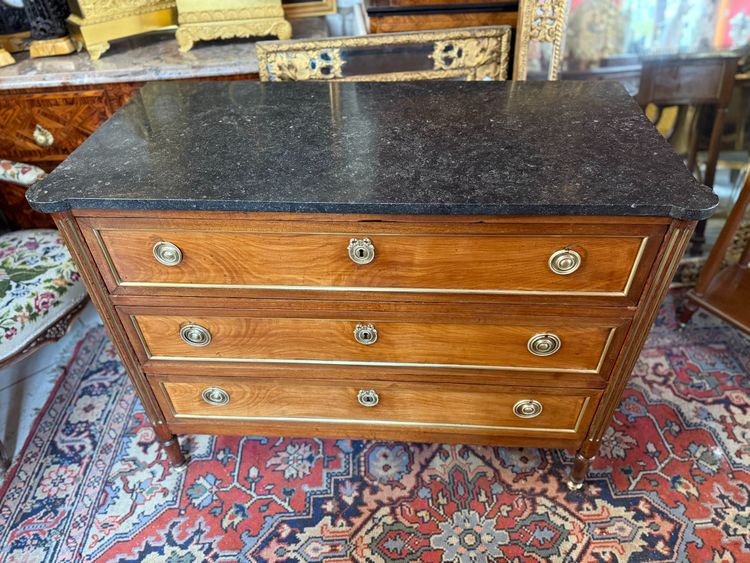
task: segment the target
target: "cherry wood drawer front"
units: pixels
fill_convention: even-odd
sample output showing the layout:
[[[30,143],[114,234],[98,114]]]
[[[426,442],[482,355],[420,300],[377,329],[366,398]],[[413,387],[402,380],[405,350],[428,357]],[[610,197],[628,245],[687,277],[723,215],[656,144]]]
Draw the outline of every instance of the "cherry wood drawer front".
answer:
[[[260,313],[226,310],[211,313],[204,310],[186,310],[178,315],[148,312],[148,308],[122,308],[121,315],[142,358],[153,361],[199,361],[336,364],[343,365],[419,366],[437,368],[516,369],[556,372],[598,373],[606,369],[605,362],[619,347],[621,330],[627,321],[606,319],[586,320],[545,318],[540,320],[515,318],[505,321],[496,318],[478,323],[445,318],[421,320],[401,315],[405,321],[368,313],[342,318],[320,317],[321,313],[306,311],[288,312],[291,317],[266,317]],[[183,339],[181,332],[192,328],[198,331],[192,345]],[[546,347],[559,345],[559,350],[549,355],[535,355],[529,347],[539,350],[544,354]],[[317,314],[319,318],[300,318]]]
[[[196,418],[278,422],[306,422],[376,426],[430,427],[453,431],[488,433],[520,432],[575,436],[586,428],[600,395],[596,390],[565,391],[487,386],[411,384],[379,381],[293,383],[269,379],[255,379],[247,382],[218,378],[161,377],[152,379],[152,383],[169,417],[176,419]]]
[[[663,225],[613,225],[603,232],[603,226],[499,224],[417,224],[344,222],[322,223],[285,221],[188,221],[177,219],[166,221],[80,218],[84,233],[112,292],[154,293],[176,288],[186,293],[209,289],[230,295],[235,290],[415,293],[500,295],[507,294],[594,296],[636,300],[663,229]],[[549,262],[554,253],[567,248],[580,255],[580,268],[566,275],[553,272]],[[359,265],[350,258],[348,248],[352,239],[370,241],[374,248],[374,260]],[[179,264],[169,266],[159,262],[153,254],[156,243],[170,243],[180,250]]]

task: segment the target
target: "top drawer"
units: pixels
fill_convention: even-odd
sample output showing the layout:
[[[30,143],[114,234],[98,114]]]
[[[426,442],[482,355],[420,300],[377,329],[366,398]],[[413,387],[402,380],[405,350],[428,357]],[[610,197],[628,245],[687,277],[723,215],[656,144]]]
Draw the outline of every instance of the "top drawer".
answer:
[[[177,293],[187,295],[298,292],[315,292],[315,297],[380,293],[381,297],[452,295],[453,300],[529,294],[536,296],[578,296],[636,302],[666,226],[662,224],[520,223],[398,222],[230,220],[168,220],[80,218],[82,228],[111,292],[132,294]]]

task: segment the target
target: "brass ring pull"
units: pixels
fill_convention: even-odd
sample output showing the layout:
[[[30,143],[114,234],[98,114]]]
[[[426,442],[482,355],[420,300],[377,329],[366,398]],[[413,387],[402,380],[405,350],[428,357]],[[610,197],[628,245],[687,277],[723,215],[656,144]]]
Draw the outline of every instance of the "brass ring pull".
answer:
[[[561,347],[561,340],[557,335],[550,333],[544,333],[532,336],[528,342],[528,350],[533,354],[537,356],[549,356],[556,353]]]
[[[201,395],[203,400],[208,404],[218,406],[225,405],[229,403],[230,397],[228,393],[224,390],[218,387],[209,387],[204,390]]]
[[[369,238],[358,239],[352,238],[349,243],[348,248],[348,254],[351,260],[355,263],[361,265],[367,264],[373,261],[375,257],[375,250],[374,246]]]
[[[210,343],[212,338],[209,330],[202,326],[195,324],[190,324],[183,326],[180,330],[180,336],[184,342],[192,346],[201,347],[206,346]]]
[[[354,333],[355,340],[361,344],[366,345],[372,345],[378,340],[378,330],[371,324],[364,325],[359,323],[355,328]]]
[[[517,417],[527,419],[534,418],[540,415],[543,409],[543,407],[541,403],[535,400],[525,399],[527,400],[518,400],[513,407],[513,412]]]
[[[177,246],[169,242],[161,241],[155,244],[153,248],[153,255],[158,262],[166,266],[177,266],[182,260],[182,252]]]
[[[552,272],[559,275],[568,275],[578,270],[582,263],[581,255],[576,251],[566,248],[555,252],[549,257],[548,266]]]
[[[36,144],[41,147],[47,147],[51,146],[54,142],[54,137],[52,133],[40,125],[36,124],[32,135]]]
[[[362,406],[370,408],[371,407],[375,407],[379,402],[379,397],[376,391],[372,389],[367,390],[361,389],[363,390],[359,390],[357,397],[358,401]]]

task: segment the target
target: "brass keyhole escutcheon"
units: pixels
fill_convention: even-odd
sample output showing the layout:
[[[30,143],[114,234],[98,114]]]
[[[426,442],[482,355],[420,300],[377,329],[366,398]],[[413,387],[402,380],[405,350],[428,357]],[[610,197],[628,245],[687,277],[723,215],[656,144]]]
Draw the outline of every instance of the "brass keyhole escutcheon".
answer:
[[[379,402],[379,397],[376,391],[372,389],[367,390],[359,390],[357,397],[360,404],[365,407],[372,407],[376,406]]]
[[[373,244],[369,238],[358,239],[356,238],[351,238],[348,247],[348,254],[351,260],[355,263],[361,265],[367,264],[373,261],[375,257],[375,249]]]
[[[355,340],[361,344],[366,345],[372,345],[378,340],[378,330],[371,324],[359,324],[355,327],[354,334]]]

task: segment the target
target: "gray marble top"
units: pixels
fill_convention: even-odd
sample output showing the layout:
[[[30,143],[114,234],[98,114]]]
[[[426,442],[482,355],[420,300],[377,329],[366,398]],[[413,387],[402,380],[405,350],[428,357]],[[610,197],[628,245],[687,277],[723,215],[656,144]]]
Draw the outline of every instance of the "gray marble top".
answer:
[[[258,66],[254,41],[239,39],[221,41],[199,42],[187,53],[180,52],[172,30],[112,41],[110,49],[97,61],[93,61],[86,52],[62,56],[30,59],[28,52],[14,54],[17,63],[0,69],[0,90],[23,88],[41,88],[61,86],[192,78],[258,73]],[[327,36],[325,18],[292,19],[294,38],[315,38]]]
[[[717,197],[698,183],[620,85],[606,82],[542,82],[272,83],[237,82],[150,83],[41,183],[27,192],[33,208],[48,212],[77,208],[354,213],[551,215],[652,215],[688,219],[705,219],[717,205]]]

